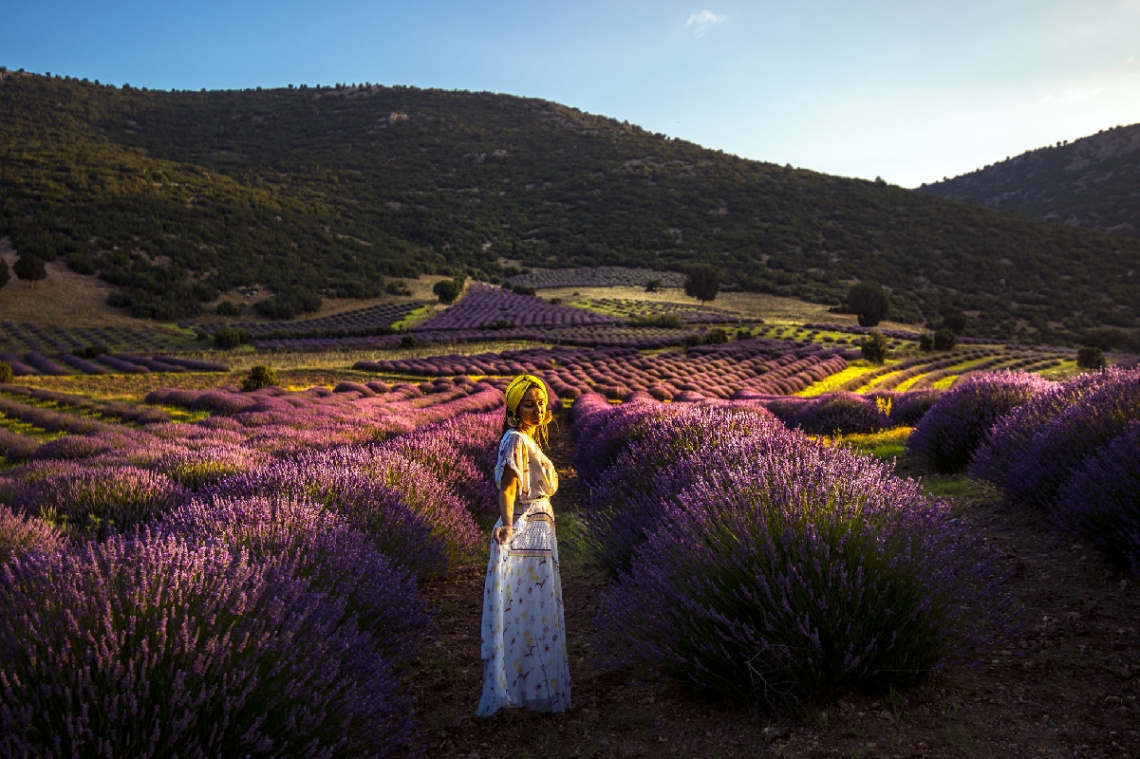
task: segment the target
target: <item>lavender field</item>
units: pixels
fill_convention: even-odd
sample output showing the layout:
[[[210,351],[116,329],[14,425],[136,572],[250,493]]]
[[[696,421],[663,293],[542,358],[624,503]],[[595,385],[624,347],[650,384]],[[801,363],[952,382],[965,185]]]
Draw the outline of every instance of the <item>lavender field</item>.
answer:
[[[861,358],[857,329],[834,324],[760,325],[689,344],[600,338],[588,347],[559,343],[483,354],[443,351],[362,359],[328,386],[273,385],[242,392],[225,364],[162,354],[13,354],[13,379],[0,393],[0,756],[228,754],[342,756],[430,755],[439,705],[423,702],[434,642],[454,636],[447,583],[485,562],[487,531],[497,512],[490,475],[502,422],[502,389],[519,372],[539,374],[558,400],[559,460],[577,495],[558,522],[576,562],[595,578],[591,641],[576,664],[599,675],[671,683],[695,703],[732,701],[772,724],[867,693],[913,693],[941,672],[992,658],[1025,633],[1004,556],[962,520],[959,505],[917,479],[999,489],[1008,503],[1063,537],[1091,545],[1122,577],[1140,574],[1140,372],[1115,368],[1054,381],[1038,373],[1072,366],[1067,352],[971,343],[944,352],[918,352],[911,334],[890,335],[895,355],[880,367]],[[542,335],[625,329],[609,316],[487,287],[413,330],[418,335],[508,331],[487,322],[527,299],[516,327]],[[157,390],[112,398],[84,377],[116,382],[98,370],[152,376]],[[161,385],[166,376],[192,377],[195,387]]]

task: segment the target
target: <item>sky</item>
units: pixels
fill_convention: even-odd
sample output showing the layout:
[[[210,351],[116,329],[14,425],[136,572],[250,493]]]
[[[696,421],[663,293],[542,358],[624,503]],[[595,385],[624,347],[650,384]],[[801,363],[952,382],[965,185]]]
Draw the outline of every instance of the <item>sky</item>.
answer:
[[[554,101],[743,157],[911,187],[967,172],[1038,147],[1140,121],[1140,0],[691,0],[491,0],[325,0],[318,2],[245,0],[0,0],[0,66],[155,89],[229,89],[365,82],[512,94]]]

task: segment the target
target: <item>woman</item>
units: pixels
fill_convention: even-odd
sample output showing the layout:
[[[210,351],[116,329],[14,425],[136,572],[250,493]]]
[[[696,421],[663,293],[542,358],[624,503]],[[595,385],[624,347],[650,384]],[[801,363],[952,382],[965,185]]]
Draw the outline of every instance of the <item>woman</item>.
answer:
[[[557,490],[558,480],[553,464],[540,450],[539,441],[545,442],[550,414],[546,387],[538,377],[522,374],[506,388],[506,418],[495,470],[500,516],[493,531],[484,595],[481,654],[485,664],[482,696],[476,714],[486,718],[502,708],[526,708],[542,712],[560,712],[570,708],[570,685],[554,517],[549,498]]]

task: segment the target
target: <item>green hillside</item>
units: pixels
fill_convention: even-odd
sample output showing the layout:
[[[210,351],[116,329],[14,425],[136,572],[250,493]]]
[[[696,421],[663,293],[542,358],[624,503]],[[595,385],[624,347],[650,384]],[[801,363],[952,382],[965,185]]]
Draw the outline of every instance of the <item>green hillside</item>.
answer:
[[[942,197],[974,202],[987,207],[1136,238],[1140,238],[1140,123],[1106,130],[1071,142],[1044,147],[954,178],[921,187],[923,191]]]
[[[837,304],[855,279],[877,280],[893,290],[894,318],[918,323],[957,310],[971,316],[968,333],[1036,341],[1062,340],[1094,325],[1137,326],[1140,315],[1140,241],[1033,220],[881,184],[745,160],[545,101],[500,95],[370,85],[213,92],[159,92],[3,71],[0,75],[0,230],[23,256],[66,257],[72,267],[120,286],[114,300],[139,315],[168,319],[194,315],[221,292],[255,283],[298,303],[308,296],[371,297],[389,276],[455,272],[497,281],[507,260],[538,267],[617,265],[681,271],[694,262],[714,263],[733,287]]]

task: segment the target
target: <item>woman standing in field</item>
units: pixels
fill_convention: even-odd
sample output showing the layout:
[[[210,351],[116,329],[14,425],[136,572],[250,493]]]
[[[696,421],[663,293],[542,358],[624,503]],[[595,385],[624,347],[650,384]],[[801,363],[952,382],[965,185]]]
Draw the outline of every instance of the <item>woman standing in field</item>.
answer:
[[[570,684],[554,516],[549,499],[559,487],[553,464],[538,446],[547,442],[547,425],[551,419],[546,386],[534,375],[520,375],[506,389],[506,418],[495,470],[500,516],[493,531],[484,594],[481,655],[485,663],[482,695],[476,714],[489,717],[501,708],[526,708],[542,712],[562,712],[570,707]]]

